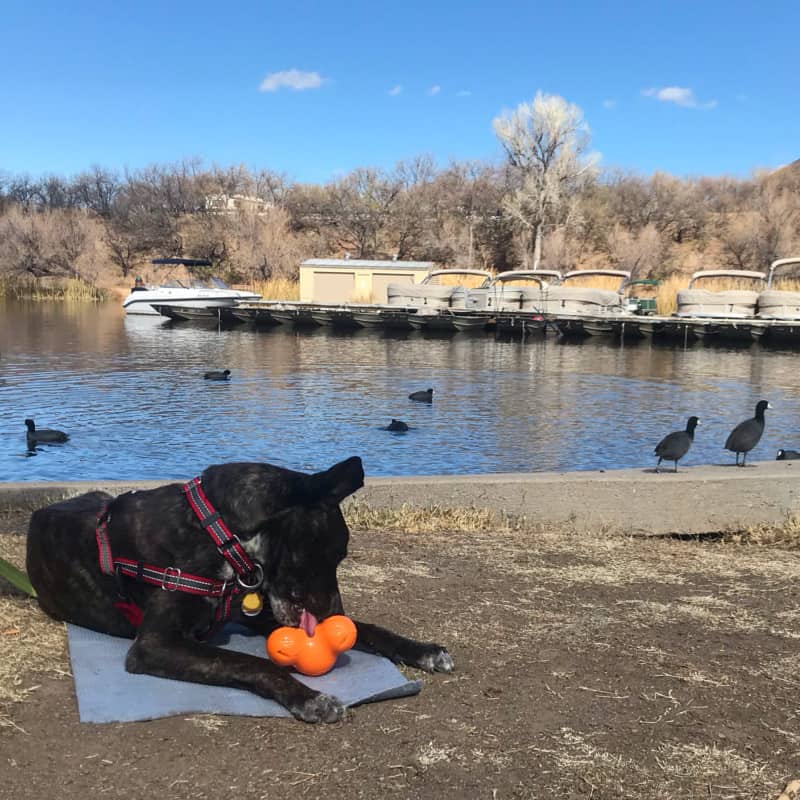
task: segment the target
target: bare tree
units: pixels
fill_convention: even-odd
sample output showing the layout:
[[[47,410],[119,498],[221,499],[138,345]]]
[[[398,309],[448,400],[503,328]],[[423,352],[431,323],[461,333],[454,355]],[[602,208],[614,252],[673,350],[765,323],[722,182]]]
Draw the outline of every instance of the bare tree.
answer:
[[[358,168],[343,178],[328,186],[324,195],[324,205],[321,210],[327,224],[332,226],[338,231],[340,241],[343,246],[355,249],[357,258],[374,257],[380,251],[381,237],[387,227],[395,201],[401,188],[399,181],[378,170]]]
[[[83,212],[69,209],[45,210],[33,213],[16,206],[0,219],[0,273],[15,276],[40,277],[83,277],[82,258],[88,247],[90,236],[90,223]]]
[[[654,224],[649,224],[637,231],[631,232],[618,223],[612,228],[607,238],[606,247],[612,262],[617,268],[629,271],[633,278],[640,278],[652,274],[661,267],[664,253],[664,246],[661,235]]]
[[[555,95],[546,95],[538,92],[531,103],[522,103],[515,110],[496,117],[493,122],[494,129],[505,151],[509,163],[510,192],[504,204],[509,214],[530,232],[533,254],[533,268],[538,268],[542,255],[542,242],[545,226],[556,221],[568,198],[594,177],[597,157],[588,153],[590,133],[580,108]]]

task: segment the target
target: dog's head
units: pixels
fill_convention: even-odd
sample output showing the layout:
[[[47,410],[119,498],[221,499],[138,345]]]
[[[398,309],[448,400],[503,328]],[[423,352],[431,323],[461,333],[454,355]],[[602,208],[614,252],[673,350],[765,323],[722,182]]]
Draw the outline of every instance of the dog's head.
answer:
[[[347,554],[349,531],[339,506],[340,502],[363,485],[364,472],[360,458],[352,457],[323,472],[309,475],[266,465],[227,465],[221,468],[211,468],[203,476],[204,487],[216,483],[214,495],[226,498],[219,505],[227,507],[224,515],[229,524],[244,540],[259,543],[255,557],[263,563],[264,575],[262,589],[269,599],[273,616],[282,625],[305,625],[310,617],[312,629],[315,621],[343,611],[337,580],[337,567]],[[206,474],[215,469],[226,470],[212,476]]]

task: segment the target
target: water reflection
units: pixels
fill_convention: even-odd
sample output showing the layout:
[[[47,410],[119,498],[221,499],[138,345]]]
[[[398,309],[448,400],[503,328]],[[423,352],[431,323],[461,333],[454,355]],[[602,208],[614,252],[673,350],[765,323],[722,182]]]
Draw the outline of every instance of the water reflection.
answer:
[[[754,458],[772,458],[779,447],[798,448],[795,426],[800,408],[800,382],[792,350],[741,349],[632,343],[619,346],[597,341],[569,344],[542,337],[502,340],[466,332],[431,337],[420,332],[274,328],[265,331],[242,326],[227,329],[124,316],[116,305],[20,304],[0,304],[0,478],[7,480],[185,477],[216,461],[265,460],[299,469],[321,468],[351,454],[363,456],[368,475],[464,473],[654,466],[653,447],[667,432],[682,428],[688,415],[697,414],[704,421],[685,463],[728,463],[722,444],[733,425],[751,415],[756,400],[766,396],[775,407]],[[71,432],[69,444],[37,451],[37,458],[27,457],[24,418]],[[435,401],[430,405],[408,401],[410,391],[435,386]],[[231,382],[204,381],[205,371],[228,368],[232,370]],[[399,436],[380,430],[396,417],[412,428]]]

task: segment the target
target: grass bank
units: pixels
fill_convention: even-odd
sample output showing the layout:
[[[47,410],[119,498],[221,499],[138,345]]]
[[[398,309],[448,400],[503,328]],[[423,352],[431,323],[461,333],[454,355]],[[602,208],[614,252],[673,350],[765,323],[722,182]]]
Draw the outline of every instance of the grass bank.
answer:
[[[42,301],[51,300],[62,300],[86,302],[94,302],[106,300],[108,295],[105,290],[78,279],[49,280],[41,279],[0,276],[0,297],[16,300]]]

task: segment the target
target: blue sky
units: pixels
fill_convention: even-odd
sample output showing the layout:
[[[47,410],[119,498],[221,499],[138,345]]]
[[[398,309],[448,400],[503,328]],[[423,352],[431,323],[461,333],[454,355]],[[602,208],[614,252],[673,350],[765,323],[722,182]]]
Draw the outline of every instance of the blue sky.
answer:
[[[800,158],[800,71],[796,46],[800,14],[799,2],[563,2],[381,2],[151,1],[108,3],[2,0],[3,75],[0,79],[0,171],[72,174],[94,164],[121,169],[197,156],[210,163],[274,169],[296,180],[322,182],[358,166],[392,167],[398,160],[427,152],[441,165],[452,159],[500,159],[500,150],[490,124],[497,114],[533,97],[537,90],[561,95],[583,109],[602,166],[681,175],[746,175],[754,168],[771,168]]]

